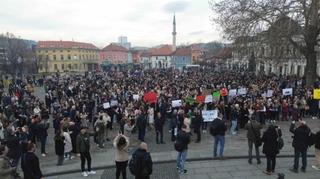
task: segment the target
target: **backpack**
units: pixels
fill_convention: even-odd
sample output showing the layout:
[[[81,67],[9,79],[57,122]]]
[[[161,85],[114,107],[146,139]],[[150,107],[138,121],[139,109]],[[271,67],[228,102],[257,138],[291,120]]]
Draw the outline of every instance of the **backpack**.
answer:
[[[149,159],[149,155],[144,155],[142,160],[140,157],[139,158],[135,152],[132,156],[131,160],[129,162],[129,169],[132,174],[136,176],[137,175],[144,176],[148,176],[152,173],[152,164],[151,162],[151,166],[149,166],[148,167]]]
[[[218,135],[218,123],[217,122],[213,122],[210,127],[210,133],[213,137],[214,136]]]
[[[174,147],[177,152],[182,152],[183,150],[183,146],[181,142],[177,141],[174,143]]]

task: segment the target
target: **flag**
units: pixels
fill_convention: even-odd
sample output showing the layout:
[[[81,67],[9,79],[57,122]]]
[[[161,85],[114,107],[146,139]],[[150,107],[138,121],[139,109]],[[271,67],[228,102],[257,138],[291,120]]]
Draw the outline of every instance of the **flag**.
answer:
[[[213,97],[219,98],[220,96],[220,92],[219,91],[215,91],[212,95],[213,95]]]

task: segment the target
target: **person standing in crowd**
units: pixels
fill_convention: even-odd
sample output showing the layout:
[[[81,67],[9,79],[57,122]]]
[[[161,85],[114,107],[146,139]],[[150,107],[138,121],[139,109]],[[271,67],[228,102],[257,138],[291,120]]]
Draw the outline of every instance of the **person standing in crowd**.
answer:
[[[163,140],[163,126],[165,122],[165,120],[161,113],[159,112],[156,113],[155,122],[156,138],[156,143],[159,144],[159,134],[160,136],[160,142],[161,144],[165,144],[165,142]]]
[[[39,160],[39,159],[35,154],[36,147],[35,144],[31,143],[29,143],[27,149],[28,152],[23,155],[22,158],[21,163],[21,167],[23,171],[24,177],[24,179],[43,179],[43,175],[40,169]]]
[[[210,133],[214,138],[214,145],[213,156],[216,157],[218,156],[217,152],[218,150],[218,146],[220,147],[219,154],[220,159],[221,159],[225,158],[223,156],[225,140],[225,132],[227,131],[227,127],[224,121],[222,120],[221,115],[221,114],[219,114],[220,116],[213,121],[210,127]]]
[[[84,126],[82,127],[81,128],[80,133],[77,138],[77,152],[80,153],[81,162],[81,166],[82,176],[86,177],[89,175],[93,175],[97,173],[91,169],[91,164],[90,145],[90,136],[87,130],[88,130],[88,127]],[[87,164],[88,170],[86,173],[85,167],[85,163],[87,159]]]
[[[137,119],[138,135],[138,139],[143,142],[145,137],[146,128],[147,124],[147,121],[145,116],[142,111],[139,111]]]
[[[7,156],[7,157],[11,159],[12,161],[11,165],[15,168],[15,175],[18,176],[19,174],[17,172],[18,165],[21,157],[22,151],[22,147],[21,147],[19,139],[17,135],[16,136],[16,131],[15,131],[12,129],[8,129],[7,146],[9,150]]]
[[[60,132],[62,131],[58,131],[55,136],[54,138],[55,146],[55,152],[58,157],[57,166],[61,166],[63,164],[64,158],[64,154],[65,142],[64,144],[65,139],[64,135]]]
[[[66,127],[63,130],[64,146],[64,157],[67,161],[68,158],[69,160],[73,159],[73,156],[71,154],[72,149],[73,151],[73,146],[71,138],[70,133]]]
[[[6,155],[7,155],[8,149],[6,146],[2,145],[0,147],[0,173],[1,179],[13,179],[15,178],[14,174],[15,168],[11,167],[11,164],[9,158],[8,159]]]
[[[130,171],[135,177],[135,179],[150,179],[150,175],[152,174],[153,168],[153,164],[152,159],[149,152],[148,151],[148,147],[146,143],[144,142],[142,142],[137,150],[132,154],[132,158],[129,163],[129,167]]]
[[[237,134],[236,129],[237,131],[237,126],[240,114],[240,111],[239,104],[236,104],[232,107],[231,112],[231,123],[230,134],[234,135]]]
[[[116,150],[115,154],[116,172],[116,179],[118,179],[120,178],[120,174],[122,174],[122,178],[124,179],[128,178],[126,176],[126,170],[129,158],[128,150],[129,144],[129,139],[125,136],[121,134],[117,134],[119,135],[114,139],[113,144],[113,145]]]
[[[263,148],[263,152],[266,156],[267,162],[267,166],[266,171],[264,171],[265,174],[270,175],[275,172],[276,161],[276,157],[279,152],[278,143],[278,138],[282,136],[281,130],[278,127],[271,124],[263,134],[261,141],[264,143]]]
[[[196,142],[194,143],[200,143],[201,139],[201,127],[203,122],[203,118],[202,117],[199,109],[195,109],[195,116],[193,120],[192,120],[194,131],[194,132],[197,136]]]
[[[252,155],[253,145],[254,145],[256,153],[257,164],[260,164],[261,162],[260,157],[259,146],[257,142],[260,140],[261,134],[262,125],[255,120],[249,120],[247,124],[246,123],[245,128],[247,131],[247,135],[249,151],[248,152],[249,156],[248,163],[251,164],[252,164]]]
[[[293,172],[298,173],[299,162],[300,154],[302,158],[302,165],[301,170],[302,172],[306,172],[307,162],[307,153],[308,145],[309,135],[311,131],[309,127],[307,126],[305,121],[299,121],[298,124],[300,126],[296,127],[295,122],[296,121],[292,121],[290,128],[290,132],[294,133],[293,134],[293,140],[292,145],[294,149],[294,163],[293,168],[289,169]]]
[[[312,169],[313,167],[314,169],[319,171],[320,169],[320,131],[319,131],[315,134],[314,138],[315,150],[315,163],[316,161],[315,165],[312,165]]]
[[[187,170],[185,168],[185,163],[187,155],[188,147],[189,142],[190,144],[190,134],[187,130],[187,126],[184,124],[183,124],[181,129],[182,130],[178,132],[176,140],[176,145],[180,145],[181,150],[179,152],[178,150],[177,161],[177,168],[179,173],[182,174],[186,174],[187,172]]]
[[[97,134],[98,144],[99,148],[104,148],[105,135],[105,131],[107,123],[108,122],[103,120],[103,116],[101,115],[98,120],[94,123],[94,127]]]
[[[40,118],[40,122],[38,124],[37,131],[37,135],[39,136],[37,136],[40,141],[41,145],[41,153],[43,157],[46,157],[46,144],[48,133],[47,131],[49,127],[49,123],[44,120],[41,120]]]

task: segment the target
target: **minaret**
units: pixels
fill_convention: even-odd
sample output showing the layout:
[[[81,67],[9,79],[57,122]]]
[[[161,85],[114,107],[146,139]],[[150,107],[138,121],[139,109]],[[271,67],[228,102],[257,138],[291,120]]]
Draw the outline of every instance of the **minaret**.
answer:
[[[176,24],[175,15],[174,13],[173,22],[173,30],[172,34],[173,38],[172,41],[173,39],[172,44],[172,50],[175,51],[176,49],[176,33],[177,35],[176,30]]]

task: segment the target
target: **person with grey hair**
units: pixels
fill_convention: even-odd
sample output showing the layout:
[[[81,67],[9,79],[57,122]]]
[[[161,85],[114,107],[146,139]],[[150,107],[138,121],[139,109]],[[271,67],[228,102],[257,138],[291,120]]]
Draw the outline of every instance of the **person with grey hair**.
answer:
[[[245,126],[246,131],[247,129],[247,135],[249,151],[248,150],[249,156],[248,163],[251,164],[252,164],[252,154],[253,144],[255,147],[256,154],[257,164],[260,164],[261,163],[259,149],[260,145],[258,143],[260,139],[261,135],[261,133],[262,125],[255,120],[251,120],[251,118]]]
[[[130,171],[135,177],[135,179],[150,179],[150,175],[152,174],[153,166],[152,168],[153,164],[149,151],[148,153],[148,146],[145,142],[141,142],[140,146],[132,155],[132,157],[129,163],[129,167]]]

